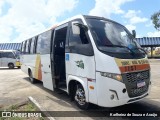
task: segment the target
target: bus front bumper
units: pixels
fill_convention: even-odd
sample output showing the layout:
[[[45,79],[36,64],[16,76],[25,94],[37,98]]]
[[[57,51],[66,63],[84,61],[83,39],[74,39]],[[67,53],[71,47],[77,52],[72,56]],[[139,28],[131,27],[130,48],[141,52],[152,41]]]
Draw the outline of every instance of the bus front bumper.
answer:
[[[146,92],[143,93],[143,94],[135,96],[136,97],[130,97],[127,90],[126,85],[122,82],[120,82],[116,80],[114,80],[110,78],[103,77],[97,74],[97,77],[100,78],[100,79],[96,81],[97,83],[97,102],[99,106],[106,107],[113,107],[120,106],[126,104],[132,103],[140,100],[144,98],[149,95],[151,85],[150,83],[147,89]]]
[[[19,61],[16,61],[16,65],[15,63],[16,67],[20,67],[21,66]]]

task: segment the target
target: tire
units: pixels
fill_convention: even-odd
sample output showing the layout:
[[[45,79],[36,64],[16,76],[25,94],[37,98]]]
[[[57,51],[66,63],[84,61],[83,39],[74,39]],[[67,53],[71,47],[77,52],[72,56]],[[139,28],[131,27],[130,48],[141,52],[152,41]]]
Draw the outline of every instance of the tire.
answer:
[[[28,75],[29,73],[29,79],[32,84],[35,84],[36,82],[36,80],[34,79],[31,71],[29,71]]]
[[[19,66],[16,68],[20,69],[22,67]]]
[[[13,63],[9,63],[8,65],[9,69],[14,69],[14,64]]]
[[[86,102],[85,92],[81,84],[77,84],[79,85],[76,85],[74,98],[76,103],[79,108],[83,110],[87,110],[89,108],[89,104],[90,103]]]

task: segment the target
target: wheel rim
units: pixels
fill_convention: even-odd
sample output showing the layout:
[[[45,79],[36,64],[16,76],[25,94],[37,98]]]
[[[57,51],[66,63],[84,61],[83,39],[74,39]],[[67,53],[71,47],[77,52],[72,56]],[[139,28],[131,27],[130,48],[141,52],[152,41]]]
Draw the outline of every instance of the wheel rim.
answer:
[[[11,64],[10,63],[9,68],[13,68],[13,64]]]
[[[84,105],[86,102],[85,97],[85,93],[83,89],[82,88],[78,88],[75,95],[75,100],[79,103],[77,104]]]

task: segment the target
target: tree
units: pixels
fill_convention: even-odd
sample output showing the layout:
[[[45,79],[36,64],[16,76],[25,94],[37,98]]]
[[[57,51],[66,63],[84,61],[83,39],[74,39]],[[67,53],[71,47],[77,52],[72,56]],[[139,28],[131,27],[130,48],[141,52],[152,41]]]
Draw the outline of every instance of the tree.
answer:
[[[151,16],[152,23],[153,23],[155,28],[158,30],[160,30],[160,11],[155,13]]]

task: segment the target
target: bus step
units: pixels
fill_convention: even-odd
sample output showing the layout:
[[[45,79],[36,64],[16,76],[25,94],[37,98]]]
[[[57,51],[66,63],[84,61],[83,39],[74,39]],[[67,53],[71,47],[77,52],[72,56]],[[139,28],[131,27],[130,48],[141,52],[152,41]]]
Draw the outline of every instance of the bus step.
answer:
[[[67,88],[58,88],[61,90],[67,92]]]
[[[64,91],[68,91],[67,90],[66,82],[61,82],[58,84],[58,88]]]

